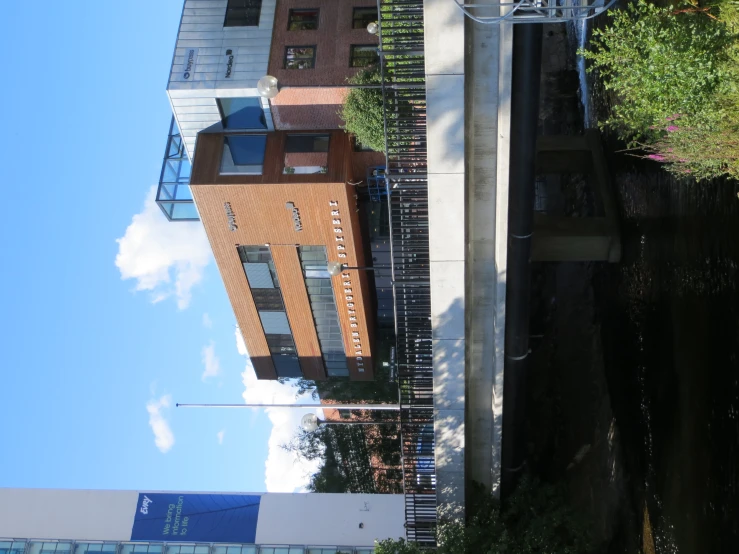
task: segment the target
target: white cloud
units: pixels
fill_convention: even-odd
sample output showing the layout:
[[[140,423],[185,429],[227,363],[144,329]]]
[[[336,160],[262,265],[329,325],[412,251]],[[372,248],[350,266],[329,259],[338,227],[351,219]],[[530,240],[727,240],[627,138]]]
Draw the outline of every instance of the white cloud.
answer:
[[[301,417],[308,411],[282,408],[269,408],[265,410],[273,426],[268,442],[268,455],[265,465],[265,483],[267,492],[290,492],[303,491],[309,482],[310,477],[319,467],[319,461],[309,462],[298,458],[296,454],[283,450],[282,445],[289,443],[298,431]],[[246,403],[260,403],[291,404],[296,403],[296,390],[294,386],[270,380],[258,380],[251,362],[247,359],[246,369],[242,374],[242,381],[245,387],[243,397]],[[236,333],[237,348],[241,354],[248,355],[240,332],[237,328]],[[300,400],[303,404],[312,402],[310,395],[303,395]]]
[[[184,309],[189,305],[192,294],[192,288],[202,280],[204,270],[211,259],[211,251],[202,224],[198,222],[169,222],[155,203],[156,187],[152,187],[147,194],[142,211],[134,216],[123,237],[115,240],[119,246],[115,262],[121,274],[121,279],[136,279],[135,291],[150,291],[152,303],[156,303],[172,296],[176,297],[179,309]]]
[[[216,434],[217,440],[219,445],[222,445],[223,443],[224,438],[225,434],[225,429],[220,431]]]
[[[206,328],[212,328],[213,324],[213,323],[208,313],[204,313],[202,317],[202,325]]]
[[[153,399],[148,402],[146,407],[149,414],[149,423],[154,434],[156,447],[163,453],[167,453],[171,449],[175,442],[175,437],[167,421],[162,414],[162,410],[168,408],[171,404],[171,395],[164,395],[157,400]]]
[[[205,382],[208,378],[218,376],[220,373],[220,359],[215,354],[214,343],[212,340],[209,345],[204,347],[201,352],[202,360],[205,368],[201,379]]]

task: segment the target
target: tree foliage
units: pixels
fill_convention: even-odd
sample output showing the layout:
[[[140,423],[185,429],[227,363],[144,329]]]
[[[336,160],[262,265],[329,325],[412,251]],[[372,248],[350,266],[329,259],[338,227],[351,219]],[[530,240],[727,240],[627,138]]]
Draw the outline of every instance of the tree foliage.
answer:
[[[355,136],[358,142],[367,147],[379,152],[385,152],[383,105],[383,99],[381,91],[376,88],[352,88],[349,93],[339,115],[344,119],[344,129]],[[362,71],[349,80],[350,84],[361,85],[380,84],[380,76],[376,68],[371,68]]]
[[[368,441],[363,426],[343,425],[323,425],[313,432],[301,431],[293,441],[284,447],[309,460],[322,459],[321,467],[311,478],[308,488],[311,492],[334,493],[402,493],[402,473],[399,469],[387,468],[383,465],[373,465],[373,459],[378,460],[382,458],[382,445]],[[391,453],[397,453],[398,438],[394,431],[389,431]]]
[[[645,157],[667,164],[668,169],[678,174],[699,177],[713,177],[725,174],[739,176],[739,79],[736,32],[721,17],[735,18],[736,6],[728,0],[704,7],[688,3],[664,7],[658,7],[644,0],[639,0],[616,12],[609,27],[594,30],[590,49],[580,52],[590,62],[589,71],[597,71],[605,89],[614,92],[618,99],[603,125],[614,130],[631,145],[646,152]]]
[[[584,554],[590,551],[590,539],[582,520],[565,504],[563,492],[560,487],[545,485],[530,479],[524,479],[502,509],[497,500],[478,489],[467,507],[468,519],[466,524],[456,521],[443,523],[439,532],[437,553],[442,554]],[[417,545],[400,540],[387,540],[376,543],[375,554],[419,554],[423,552]]]

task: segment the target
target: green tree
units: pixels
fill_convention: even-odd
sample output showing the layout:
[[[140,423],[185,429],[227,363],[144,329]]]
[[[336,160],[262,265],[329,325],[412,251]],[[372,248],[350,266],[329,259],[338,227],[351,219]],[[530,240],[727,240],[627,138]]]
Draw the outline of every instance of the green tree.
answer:
[[[565,504],[562,487],[545,485],[530,479],[524,479],[502,509],[497,500],[477,489],[467,507],[468,522],[452,521],[442,523],[438,536],[438,554],[584,554],[590,552],[591,545],[588,532],[581,518]],[[375,554],[422,554],[423,550],[413,543],[408,543],[402,540],[383,540],[376,544]]]
[[[372,461],[374,452],[368,443],[363,426],[339,425],[323,425],[313,432],[301,431],[290,444],[283,446],[286,450],[294,452],[306,460],[321,460],[320,468],[311,478],[308,488],[313,492],[332,493],[402,493],[402,471],[373,466]],[[397,434],[395,435],[395,452],[398,448]]]
[[[689,6],[682,10],[674,7],[658,7],[643,0],[639,0],[623,10],[615,11],[611,25],[594,31],[590,49],[580,52],[590,62],[589,71],[597,71],[606,90],[614,91],[620,100],[612,107],[611,117],[604,123],[617,131],[625,139],[653,139],[661,136],[662,125],[669,117],[697,115],[704,112],[728,77],[729,48],[737,39],[724,24],[702,13],[695,13]]]
[[[613,130],[633,148],[645,157],[665,164],[673,173],[707,179],[725,174],[739,178],[739,65],[737,25],[737,4],[732,0],[718,0],[701,7],[691,2],[660,8],[643,0],[639,0],[616,12],[609,26],[594,31],[590,50],[580,52],[590,63],[589,71],[597,71],[606,90],[613,91],[618,96],[604,125]]]
[[[384,119],[383,99],[381,91],[376,88],[351,88],[339,114],[344,121],[344,129],[355,136],[358,142],[367,147],[379,152],[385,152]],[[361,71],[355,76],[349,80],[349,84],[362,85],[380,84],[380,75],[376,68],[370,68]]]

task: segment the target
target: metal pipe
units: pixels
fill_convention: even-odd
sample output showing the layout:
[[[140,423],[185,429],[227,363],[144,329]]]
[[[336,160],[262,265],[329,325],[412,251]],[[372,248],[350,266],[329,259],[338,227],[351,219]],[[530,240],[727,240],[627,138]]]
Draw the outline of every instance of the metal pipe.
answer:
[[[512,493],[522,472],[526,458],[525,413],[526,374],[528,365],[529,341],[530,283],[530,259],[535,192],[535,172],[536,140],[538,124],[542,42],[542,24],[516,25],[513,34],[511,104],[510,170],[509,177],[509,213],[505,345],[502,447],[501,497],[505,499]]]

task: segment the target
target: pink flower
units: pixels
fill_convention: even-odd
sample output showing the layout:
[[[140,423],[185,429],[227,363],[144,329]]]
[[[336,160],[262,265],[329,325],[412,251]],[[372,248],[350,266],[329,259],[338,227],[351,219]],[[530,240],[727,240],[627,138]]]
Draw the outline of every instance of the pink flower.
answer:
[[[657,154],[651,154],[647,156],[647,158],[652,160],[661,162],[665,160],[665,157],[661,155]]]
[[[678,130],[679,128],[680,127],[673,125],[669,125],[666,130],[669,132],[673,132]]]

